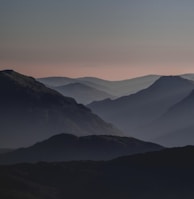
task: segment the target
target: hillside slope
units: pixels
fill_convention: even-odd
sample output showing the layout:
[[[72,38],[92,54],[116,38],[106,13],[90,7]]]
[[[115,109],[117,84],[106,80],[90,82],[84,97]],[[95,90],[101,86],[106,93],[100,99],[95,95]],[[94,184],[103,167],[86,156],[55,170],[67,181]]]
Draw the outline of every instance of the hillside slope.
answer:
[[[122,134],[121,132],[95,115],[87,108],[82,105],[76,103],[76,101],[72,98],[65,97],[57,92],[44,86],[43,84],[38,82],[33,78],[22,75],[11,70],[7,70],[3,71],[0,71],[0,91],[1,95],[0,100],[0,146],[4,148],[10,147],[13,148],[23,146],[27,146],[44,139],[51,135],[58,134],[62,132],[79,135],[104,134],[118,135]]]
[[[121,156],[134,154],[139,153],[144,153],[150,151],[155,151],[163,149],[163,147],[152,143],[146,142],[141,141],[134,138],[120,137],[116,136],[102,135],[93,135],[89,136],[77,137],[73,135],[67,134],[59,134],[61,135],[56,135],[48,139],[38,143],[30,147],[18,149],[12,152],[6,154],[0,155],[0,164],[5,164],[27,162],[34,162],[45,161],[49,162],[56,161],[84,160],[109,160]]]

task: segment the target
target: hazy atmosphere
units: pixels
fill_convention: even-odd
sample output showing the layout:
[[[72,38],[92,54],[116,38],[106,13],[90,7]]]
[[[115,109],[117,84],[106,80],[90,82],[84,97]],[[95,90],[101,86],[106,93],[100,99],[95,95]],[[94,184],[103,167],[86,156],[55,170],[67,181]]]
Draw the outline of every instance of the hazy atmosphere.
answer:
[[[51,76],[66,76],[70,77],[91,76],[114,80],[121,79],[149,74],[174,74],[189,73],[193,72],[194,54],[194,42],[193,38],[194,32],[194,2],[190,0],[181,1],[177,0],[122,0],[118,1],[112,0],[100,0],[96,1],[90,0],[54,0],[35,0],[31,1],[27,0],[0,0],[0,24],[1,28],[0,37],[0,70],[10,68],[22,73],[36,77]]]
[[[0,0],[0,157],[0,199],[130,199],[194,199],[194,51],[194,1],[190,0],[60,0]]]

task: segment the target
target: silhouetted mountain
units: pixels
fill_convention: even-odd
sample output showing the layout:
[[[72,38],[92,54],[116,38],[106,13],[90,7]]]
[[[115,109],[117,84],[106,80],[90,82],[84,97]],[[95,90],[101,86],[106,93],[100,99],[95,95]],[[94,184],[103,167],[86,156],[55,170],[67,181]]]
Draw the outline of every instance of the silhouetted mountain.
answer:
[[[166,149],[162,151],[124,157],[106,162],[97,162],[87,161],[59,163],[50,163],[24,164],[9,166],[0,166],[0,184],[1,188],[0,195],[1,198],[18,199],[27,199],[25,198],[35,199],[39,198],[44,199],[61,199],[65,198],[72,199],[82,198],[89,199],[93,198],[94,199],[138,199],[142,198],[147,199],[193,199],[194,191],[194,186],[193,182],[194,176],[194,159],[193,161],[194,149],[193,145],[182,148]]]
[[[153,135],[153,139],[151,140],[154,140],[167,146],[182,146],[190,144],[194,144],[194,122],[193,124],[194,118],[194,89],[189,95],[179,102],[171,107],[167,112],[155,121],[145,128],[144,126],[144,130],[146,132]]]
[[[30,77],[25,76],[10,70],[3,71],[0,71],[0,95],[1,93],[0,102],[0,143],[1,147],[10,147],[27,146],[32,144],[49,136],[62,132],[79,135],[100,134],[111,134],[120,135],[121,132],[95,115],[87,108],[82,105],[76,103],[76,101],[72,98],[65,97],[59,93],[46,87],[41,83]]]
[[[194,88],[194,82],[190,81],[177,76],[163,76],[148,88],[141,91],[135,94],[119,98],[115,100],[106,100],[92,103],[88,106],[96,113],[100,116],[107,121],[111,122],[116,125],[125,132],[128,132],[131,136],[147,140],[152,140],[155,133],[157,136],[157,132],[151,134],[144,131],[144,126],[151,123],[162,115],[172,106],[184,99]]]
[[[63,86],[60,86],[53,88],[65,96],[72,97],[78,102],[84,104],[88,104],[94,101],[102,100],[108,98],[112,98],[114,97],[107,93],[106,93],[103,91],[98,90],[89,86],[85,85],[82,83],[74,83]]]
[[[0,156],[0,164],[9,164],[25,162],[54,161],[59,161],[82,160],[107,160],[115,158],[121,156],[147,152],[150,151],[154,151],[163,149],[163,147],[152,143],[145,142],[132,138],[122,137],[103,135],[94,135],[90,136],[78,137],[68,134],[61,134],[52,137],[45,141],[43,141],[32,146],[27,148],[22,148],[6,154]]]
[[[81,83],[97,89],[116,97],[119,97],[131,94],[141,90],[142,89],[146,88],[151,85],[154,81],[158,79],[160,76],[156,75],[147,75],[149,76],[144,76],[131,79],[116,81],[110,81],[92,77],[75,78],[75,79],[63,77],[50,77],[37,79],[41,82],[53,88],[57,86],[63,86],[72,83]]]

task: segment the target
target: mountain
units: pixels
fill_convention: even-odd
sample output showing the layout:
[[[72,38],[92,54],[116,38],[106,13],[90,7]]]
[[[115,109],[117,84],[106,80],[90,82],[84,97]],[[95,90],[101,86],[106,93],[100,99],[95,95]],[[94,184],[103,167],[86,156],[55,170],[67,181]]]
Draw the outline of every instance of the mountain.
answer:
[[[43,78],[39,78],[36,80],[50,87],[56,87],[66,85],[71,83],[75,83],[76,82],[73,78],[63,77],[47,77]]]
[[[73,83],[66,85],[53,88],[65,96],[71,97],[75,99],[78,103],[87,104],[92,103],[90,102],[102,100],[108,98],[114,98],[111,95],[95,88],[93,88],[82,83]]]
[[[144,153],[150,151],[155,151],[163,149],[163,147],[155,144],[141,141],[134,138],[121,137],[105,135],[93,135],[89,136],[77,137],[73,135],[67,134],[60,134],[52,137],[47,140],[40,142],[30,147],[18,149],[14,151],[0,156],[0,164],[9,164],[25,162],[34,162],[45,161],[49,162],[77,160],[107,160],[115,158],[121,156],[134,154],[139,153]]]
[[[72,98],[65,97],[59,93],[46,87],[41,83],[36,81],[34,78],[25,76],[11,70],[0,71],[0,95],[1,93],[0,102],[0,146],[4,148],[12,148],[31,145],[39,140],[42,140],[48,137],[62,132],[79,135],[103,134],[120,135],[123,134],[110,124],[108,124],[101,119],[84,106],[76,103],[76,101]]]
[[[186,79],[194,81],[194,74],[190,73],[191,74],[184,74],[180,76]]]
[[[123,80],[117,81],[110,81],[97,78],[93,77],[86,77],[78,78],[72,79],[74,78],[60,77],[55,77],[39,78],[38,81],[39,81],[50,87],[54,88],[59,86],[63,86],[72,83],[79,83],[92,87],[96,89],[104,92],[110,94],[110,95],[115,97],[119,97],[131,94],[141,90],[150,86],[153,82],[157,80],[160,76],[156,75],[148,75],[146,76],[138,77],[136,78]]]
[[[105,162],[104,161],[98,162],[88,161],[56,163],[46,163],[42,162],[35,164],[21,164],[6,166],[0,166],[0,184],[1,188],[0,195],[1,198],[18,199],[61,199],[65,198],[72,199],[80,198],[91,199],[121,199],[138,199],[142,198],[147,199],[193,199],[194,191],[194,186],[193,182],[194,176],[194,159],[193,161],[194,149],[193,145],[181,148],[167,149],[161,151],[123,157],[113,160]]]
[[[129,133],[133,136],[140,139],[147,140],[152,140],[157,132],[158,129],[154,129],[157,131],[151,134],[146,132],[145,131],[144,127],[163,115],[171,107],[185,98],[194,88],[194,84],[192,81],[184,79],[178,76],[164,76],[160,78],[148,88],[131,95],[119,98],[115,100],[106,100],[92,103],[87,106],[93,110],[93,111],[105,120],[112,123],[116,125],[125,132]]]
[[[148,76],[144,76],[130,79],[115,81],[107,81],[94,78],[82,78],[82,80],[101,86],[99,89],[101,89],[113,95],[114,96],[120,97],[131,94],[135,93],[143,89],[148,87],[160,77],[161,76],[155,75],[146,75]]]
[[[190,145],[193,144],[194,136],[194,125],[193,121],[194,115],[194,89],[191,93],[182,100],[176,104],[171,107],[168,111],[155,121],[144,129],[147,133],[151,133],[154,135],[152,140],[158,141],[156,142],[158,143],[162,143],[167,146],[182,146],[190,144]]]

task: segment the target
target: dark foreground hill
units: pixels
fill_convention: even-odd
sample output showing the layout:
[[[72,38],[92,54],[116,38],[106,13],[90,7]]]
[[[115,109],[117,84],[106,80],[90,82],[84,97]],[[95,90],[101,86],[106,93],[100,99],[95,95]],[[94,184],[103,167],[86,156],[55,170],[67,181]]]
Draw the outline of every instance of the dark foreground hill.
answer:
[[[150,151],[155,151],[163,149],[163,147],[152,143],[146,142],[141,141],[134,138],[121,137],[104,135],[97,135],[78,137],[68,134],[61,134],[52,137],[47,140],[38,143],[30,147],[26,148],[22,148],[6,154],[0,156],[0,164],[9,164],[25,162],[30,162],[49,161],[47,162],[56,161],[84,160],[109,160],[121,156],[147,152]]]
[[[193,199],[194,191],[194,161],[193,157],[194,153],[194,147],[189,146],[182,148],[166,149],[159,152],[152,152],[144,154],[125,157],[106,162],[97,162],[87,161],[59,163],[49,163],[27,164],[23,164],[8,166],[0,166],[0,198],[7,199],[62,199],[66,198],[71,199],[83,198],[88,199],[142,199]]]
[[[41,83],[38,82],[33,78],[25,76],[11,70],[0,71],[0,137],[0,147],[10,147],[27,146],[53,135],[63,132],[79,135],[102,134],[120,135],[121,132],[95,115],[87,108],[82,105],[77,104],[75,100],[72,98],[65,97],[59,93],[46,87]]]

